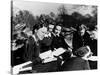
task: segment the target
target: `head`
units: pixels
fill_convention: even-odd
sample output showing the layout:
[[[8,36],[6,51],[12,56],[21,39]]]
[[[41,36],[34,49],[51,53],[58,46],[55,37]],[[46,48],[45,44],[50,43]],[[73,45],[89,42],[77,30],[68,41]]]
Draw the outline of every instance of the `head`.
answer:
[[[54,26],[55,25],[49,24],[48,30],[50,31],[48,32],[53,32]]]
[[[83,36],[85,34],[86,30],[86,26],[84,24],[80,24],[82,25],[78,26],[77,30],[79,33],[79,35]]]
[[[97,39],[97,32],[95,31],[91,31],[90,34],[90,38],[93,39]]]
[[[45,27],[40,27],[34,30],[34,34],[38,37],[39,40],[44,40],[42,39],[46,36],[44,35],[47,34],[47,28]]]
[[[23,30],[23,34],[24,32],[27,36],[31,36],[32,34],[32,30],[29,29],[31,28],[26,28]]]
[[[89,46],[83,46],[85,47],[81,47],[75,51],[75,55],[78,57],[80,57],[89,58],[92,54],[91,50],[90,50]]]
[[[62,27],[58,25],[55,27],[55,32],[54,30],[55,34],[59,35],[61,33]]]

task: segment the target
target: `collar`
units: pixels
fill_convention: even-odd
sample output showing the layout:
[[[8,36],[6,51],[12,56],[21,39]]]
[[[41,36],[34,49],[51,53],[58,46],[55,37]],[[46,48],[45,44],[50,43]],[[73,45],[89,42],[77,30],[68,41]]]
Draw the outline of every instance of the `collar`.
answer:
[[[51,33],[49,31],[49,33],[44,36],[46,37],[51,37]]]
[[[58,34],[54,34],[59,37],[61,35]]]
[[[37,35],[35,34],[33,35],[32,36],[37,43],[38,41],[39,40]]]

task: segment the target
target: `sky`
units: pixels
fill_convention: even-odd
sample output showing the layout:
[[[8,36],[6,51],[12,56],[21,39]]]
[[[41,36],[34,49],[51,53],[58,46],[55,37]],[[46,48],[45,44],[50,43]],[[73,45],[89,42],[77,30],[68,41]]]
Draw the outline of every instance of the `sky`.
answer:
[[[70,16],[73,12],[78,12],[84,16],[84,15],[89,14],[92,16],[93,16],[93,15],[92,11],[96,9],[92,7],[94,6],[87,5],[89,6],[85,5],[76,5],[68,4],[54,3],[41,2],[31,1],[20,1],[14,0],[16,1],[13,1],[14,12],[18,11],[16,10],[18,9],[22,10],[26,10],[30,11],[33,15],[48,14],[51,12],[54,12],[56,15],[58,12],[58,8],[62,6],[63,4],[67,10],[67,12]]]

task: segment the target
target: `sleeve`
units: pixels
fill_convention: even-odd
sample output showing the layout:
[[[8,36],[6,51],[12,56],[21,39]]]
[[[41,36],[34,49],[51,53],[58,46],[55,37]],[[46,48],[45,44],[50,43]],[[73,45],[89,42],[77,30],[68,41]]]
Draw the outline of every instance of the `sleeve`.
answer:
[[[73,37],[72,45],[73,49],[72,52],[74,53],[78,47],[77,43],[78,45],[78,41],[75,33],[74,32]]]
[[[90,35],[86,32],[84,40],[85,40],[85,45],[90,45],[91,41]]]
[[[34,49],[34,41],[31,37],[29,38],[28,39],[26,45],[25,53],[24,57],[26,61],[32,61],[33,57]]]
[[[65,41],[63,37],[62,41],[63,41],[62,47],[63,45],[63,48],[68,50],[68,46],[69,47],[67,43]]]

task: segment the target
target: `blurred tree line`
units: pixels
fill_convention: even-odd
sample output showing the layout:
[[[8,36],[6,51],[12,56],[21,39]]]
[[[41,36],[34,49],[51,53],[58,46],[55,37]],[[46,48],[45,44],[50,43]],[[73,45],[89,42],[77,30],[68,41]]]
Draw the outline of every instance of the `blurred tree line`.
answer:
[[[70,15],[68,15],[67,10],[64,5],[63,5],[58,8],[58,12],[60,13],[56,14],[52,12],[49,13],[51,14],[45,15],[47,14],[42,14],[38,16],[34,16],[30,11],[24,10],[20,10],[16,16],[11,15],[11,23],[13,32],[15,30],[14,27],[18,24],[25,24],[26,26],[27,27],[31,29],[33,29],[31,28],[35,25],[39,25],[43,24],[44,26],[48,26],[48,24],[53,24],[55,25],[60,23],[63,27],[69,27],[67,28],[72,27],[74,27],[74,29],[77,25],[84,24],[91,30],[93,30],[93,29],[97,24],[97,9],[96,5],[94,8],[96,9],[92,12],[94,15],[94,16],[89,15],[91,14],[87,14],[84,16],[81,14],[77,12],[75,12]],[[10,12],[13,13],[13,12],[14,11]]]
[[[62,18],[62,25],[65,27],[74,27],[74,29],[77,25],[84,24],[90,29],[88,30],[94,30],[95,26],[97,26],[97,6],[92,6],[92,8],[96,9],[92,11],[92,14],[95,14],[92,16],[89,14],[84,15],[84,16],[78,12],[74,12],[70,15],[68,15],[67,10],[63,4],[58,10],[59,10],[59,15],[61,20]]]

